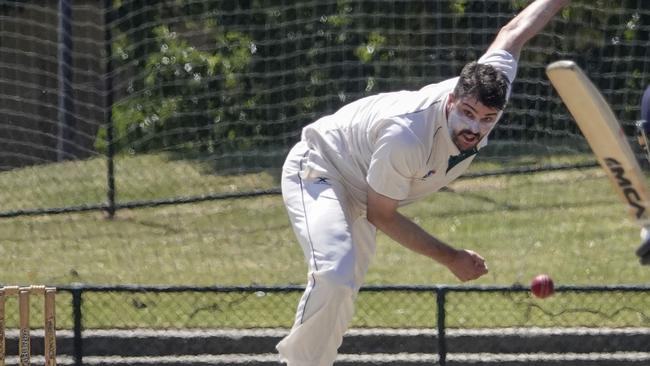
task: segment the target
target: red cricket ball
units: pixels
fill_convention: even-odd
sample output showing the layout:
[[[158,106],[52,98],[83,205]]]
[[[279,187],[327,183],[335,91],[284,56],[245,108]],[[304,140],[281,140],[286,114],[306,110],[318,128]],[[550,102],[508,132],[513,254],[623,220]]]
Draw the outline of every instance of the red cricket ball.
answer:
[[[548,275],[544,274],[540,274],[533,278],[531,282],[531,291],[534,296],[540,298],[546,298],[554,294],[554,283],[552,279]]]

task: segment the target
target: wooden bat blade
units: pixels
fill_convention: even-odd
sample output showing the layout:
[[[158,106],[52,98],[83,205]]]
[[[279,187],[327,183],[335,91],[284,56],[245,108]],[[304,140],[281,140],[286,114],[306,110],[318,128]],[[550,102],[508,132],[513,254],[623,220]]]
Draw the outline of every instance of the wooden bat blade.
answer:
[[[644,175],[621,127],[609,105],[595,86],[578,66],[573,61],[558,61],[549,65],[546,70],[547,75],[581,130],[599,163],[606,173],[615,190],[626,205],[630,215],[642,226],[650,225],[649,196]]]

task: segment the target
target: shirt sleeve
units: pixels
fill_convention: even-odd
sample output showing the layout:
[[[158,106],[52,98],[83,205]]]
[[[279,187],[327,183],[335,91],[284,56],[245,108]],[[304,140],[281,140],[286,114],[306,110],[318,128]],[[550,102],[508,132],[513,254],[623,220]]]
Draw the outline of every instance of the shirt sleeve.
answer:
[[[483,64],[488,64],[494,67],[498,70],[505,74],[510,82],[511,83],[515,80],[518,64],[516,58],[508,52],[504,50],[494,50],[488,52],[481,57],[478,61],[478,63]]]
[[[650,85],[648,85],[642,97],[641,106],[641,119],[650,122]]]
[[[417,162],[421,160],[421,145],[419,139],[414,135],[412,131],[399,125],[395,124],[386,129],[376,141],[374,151],[372,155],[366,179],[370,187],[378,193],[395,200],[403,200],[407,198],[410,190],[411,181],[417,171]]]

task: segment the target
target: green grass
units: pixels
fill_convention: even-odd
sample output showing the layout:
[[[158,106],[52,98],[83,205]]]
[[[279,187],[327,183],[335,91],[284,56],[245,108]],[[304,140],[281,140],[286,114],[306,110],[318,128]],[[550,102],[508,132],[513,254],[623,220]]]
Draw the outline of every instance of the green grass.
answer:
[[[306,276],[302,253],[292,233],[279,195],[120,211],[113,221],[96,212],[0,219],[0,278],[3,283],[67,285],[73,283],[101,284],[266,285],[304,284]],[[446,191],[404,208],[403,212],[438,237],[454,245],[474,250],[485,256],[491,273],[471,284],[524,285],[537,273],[550,273],[558,284],[647,284],[648,268],[639,266],[633,252],[638,244],[638,228],[627,217],[624,209],[600,169],[593,169],[458,180]],[[188,297],[147,294],[92,294],[83,308],[88,327],[289,326],[298,294],[282,295],[276,294],[192,295],[188,309],[179,308]],[[210,175],[203,165],[179,160],[170,162],[161,155],[138,157],[121,157],[117,166],[119,200],[134,200],[275,187],[278,181],[274,173],[263,172],[239,176]],[[36,167],[1,173],[3,210],[103,202],[103,160],[93,160]],[[585,296],[565,295],[543,302],[513,294],[515,300],[498,295],[487,302],[497,307],[490,310],[450,298],[449,306],[464,317],[449,316],[451,326],[485,326],[529,324],[547,325],[562,319],[563,324],[627,324],[631,321],[590,307],[591,318],[576,317],[560,309],[581,309]],[[366,278],[366,284],[458,284],[457,280],[437,263],[412,253],[380,234],[377,253]],[[427,327],[435,323],[435,302],[431,294],[361,294],[355,324],[362,326],[401,325]],[[65,312],[59,325],[67,328],[72,320]],[[474,171],[493,166],[494,162],[479,163]],[[69,305],[69,297],[63,293],[59,306]],[[559,162],[572,161],[570,157],[555,157]],[[598,296],[593,296],[593,306],[599,307]],[[627,302],[627,296],[613,303]],[[478,317],[486,311],[491,317]],[[635,320],[645,315],[631,315]]]

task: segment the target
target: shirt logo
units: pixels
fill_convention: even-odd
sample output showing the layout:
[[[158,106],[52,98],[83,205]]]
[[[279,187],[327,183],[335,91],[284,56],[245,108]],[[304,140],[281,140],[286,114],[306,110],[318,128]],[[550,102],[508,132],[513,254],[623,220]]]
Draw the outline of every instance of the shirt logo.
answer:
[[[314,184],[327,185],[331,185],[328,180],[328,178],[324,177],[319,177],[315,178],[317,179],[315,183],[314,181]]]

